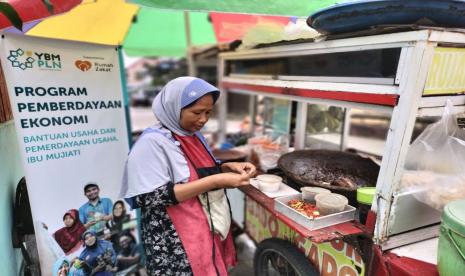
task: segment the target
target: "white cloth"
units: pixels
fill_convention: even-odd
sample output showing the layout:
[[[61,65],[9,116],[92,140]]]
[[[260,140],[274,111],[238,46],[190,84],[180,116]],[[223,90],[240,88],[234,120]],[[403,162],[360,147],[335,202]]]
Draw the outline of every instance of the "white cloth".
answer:
[[[208,219],[208,222],[211,230],[211,224],[213,220],[214,231],[220,235],[221,240],[225,240],[229,232],[231,224],[231,214],[224,188],[219,190],[211,191],[207,193],[204,193],[198,196],[203,208],[205,214]],[[208,202],[207,199],[207,194],[208,196]]]

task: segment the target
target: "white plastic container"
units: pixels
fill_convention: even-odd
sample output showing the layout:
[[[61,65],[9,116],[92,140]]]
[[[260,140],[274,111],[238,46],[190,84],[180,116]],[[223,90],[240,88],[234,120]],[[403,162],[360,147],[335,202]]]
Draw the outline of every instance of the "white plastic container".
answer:
[[[348,204],[348,199],[344,196],[339,194],[331,193],[325,193],[321,194],[318,194],[315,196],[316,206],[320,212],[321,215],[327,215],[335,213],[342,212]]]
[[[318,187],[303,187],[300,189],[302,193],[302,198],[304,201],[311,202],[315,202],[315,197],[317,194],[330,193],[331,193],[331,191],[327,189]]]
[[[274,175],[270,174],[261,174],[263,175],[259,175],[254,179],[258,182],[258,186],[261,191],[266,192],[275,192],[279,190],[282,180],[283,179],[279,176]]]

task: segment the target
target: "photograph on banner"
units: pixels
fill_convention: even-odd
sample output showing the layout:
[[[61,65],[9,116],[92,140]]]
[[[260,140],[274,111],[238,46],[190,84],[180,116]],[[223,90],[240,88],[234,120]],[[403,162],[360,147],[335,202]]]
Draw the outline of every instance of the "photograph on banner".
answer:
[[[1,60],[9,93],[23,163],[33,219],[42,275],[108,275],[127,275],[143,269],[143,252],[138,240],[136,215],[123,200],[118,198],[126,158],[129,151],[128,130],[125,114],[125,106],[119,61],[122,55],[116,47],[8,34],[4,34],[1,44],[2,50]]]

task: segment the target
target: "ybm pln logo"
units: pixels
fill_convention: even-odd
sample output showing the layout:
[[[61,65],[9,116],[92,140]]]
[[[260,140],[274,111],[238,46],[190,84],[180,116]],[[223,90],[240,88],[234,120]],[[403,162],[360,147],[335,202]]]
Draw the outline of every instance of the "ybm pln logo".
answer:
[[[42,53],[29,51],[25,51],[20,48],[16,50],[10,50],[10,54],[7,58],[11,63],[13,67],[19,68],[23,70],[37,66],[39,69],[54,70],[61,70],[62,67],[60,55],[58,54],[46,53]]]

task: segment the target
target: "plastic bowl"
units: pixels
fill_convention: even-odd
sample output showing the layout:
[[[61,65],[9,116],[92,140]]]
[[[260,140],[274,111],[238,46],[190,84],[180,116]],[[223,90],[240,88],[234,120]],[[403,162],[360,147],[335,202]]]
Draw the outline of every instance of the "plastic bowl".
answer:
[[[302,193],[302,198],[304,201],[313,202],[315,201],[315,196],[318,194],[327,193],[331,193],[331,191],[327,189],[319,187],[303,187],[300,189]]]
[[[270,174],[264,174],[257,176],[255,179],[257,180],[259,189],[264,192],[275,192],[279,190],[281,182],[282,182],[282,178],[278,176]]]
[[[327,215],[340,212],[344,210],[345,207],[348,203],[348,199],[344,196],[339,194],[331,193],[320,193],[315,196],[316,206],[318,209],[321,215]]]

